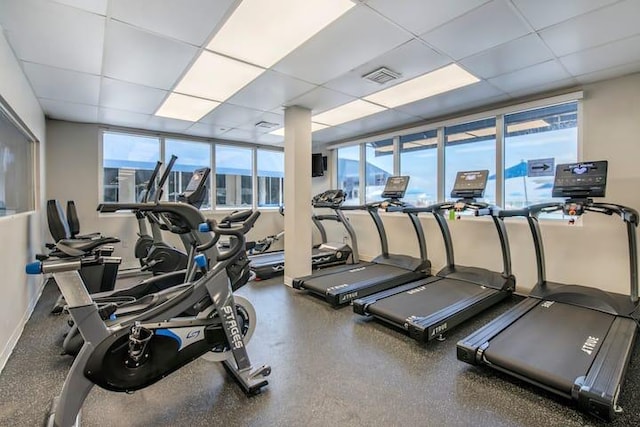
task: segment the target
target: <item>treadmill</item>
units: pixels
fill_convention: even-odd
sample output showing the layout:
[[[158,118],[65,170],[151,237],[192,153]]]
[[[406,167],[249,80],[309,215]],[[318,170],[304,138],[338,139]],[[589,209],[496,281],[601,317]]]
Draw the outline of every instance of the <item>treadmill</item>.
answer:
[[[353,311],[361,315],[370,316],[404,330],[414,339],[420,342],[426,342],[435,339],[444,340],[444,333],[461,323],[510,296],[515,289],[515,278],[511,272],[511,261],[507,235],[503,219],[497,216],[498,208],[475,200],[483,197],[488,176],[488,170],[458,172],[451,195],[458,201],[440,203],[425,207],[412,207],[403,209],[403,212],[417,213],[422,212],[432,213],[442,233],[446,252],[446,266],[435,275],[353,301]],[[471,211],[477,216],[487,215],[491,217],[496,228],[502,253],[503,272],[499,273],[482,268],[456,265],[454,259],[453,245],[445,214],[448,210],[454,210],[458,216],[463,211]]]
[[[326,208],[334,210],[334,214],[313,215],[312,220],[321,235],[321,244],[312,248],[312,268],[317,269],[346,264],[350,256],[355,253],[352,263],[357,262],[357,245],[355,237],[355,233],[339,208],[344,201],[346,196],[343,190],[329,190],[315,196],[312,200],[313,208]],[[284,251],[275,251],[249,256],[251,262],[250,267],[258,279],[267,279],[284,273]],[[326,230],[320,221],[334,220],[344,225],[350,237],[352,244],[356,250],[354,252],[351,247],[345,243],[339,242],[328,242]]]
[[[594,202],[591,197],[604,197],[607,177],[607,161],[557,165],[552,197],[565,197],[565,202],[540,204],[516,211],[503,211],[503,216],[525,216],[532,233],[536,256],[538,281],[528,297],[513,308],[457,344],[457,358],[473,365],[485,365],[574,401],[581,410],[600,418],[610,420],[622,409],[616,404],[632,353],[640,319],[638,297],[638,277],[636,231],[638,224],[638,212],[631,208],[615,204]],[[569,216],[571,222],[586,212],[592,212],[619,216],[625,224],[628,238],[630,273],[630,295],[607,292],[591,287],[551,282],[546,279],[542,239],[538,219],[538,214],[559,211]]]
[[[404,197],[409,181],[409,176],[393,176],[388,178],[382,196],[384,200],[371,203],[361,206],[342,206],[340,210],[366,210],[374,222],[380,238],[382,253],[370,262],[363,262],[350,266],[346,270],[344,266],[328,268],[316,273],[293,280],[293,287],[324,298],[328,303],[334,306],[341,306],[349,303],[354,299],[375,293],[426,277],[430,274],[430,264],[426,257],[426,246],[424,241],[423,230],[415,213],[407,212],[416,233],[420,252],[420,258],[403,255],[389,253],[386,232],[378,210],[383,209],[387,211],[400,211],[408,205],[399,200]]]

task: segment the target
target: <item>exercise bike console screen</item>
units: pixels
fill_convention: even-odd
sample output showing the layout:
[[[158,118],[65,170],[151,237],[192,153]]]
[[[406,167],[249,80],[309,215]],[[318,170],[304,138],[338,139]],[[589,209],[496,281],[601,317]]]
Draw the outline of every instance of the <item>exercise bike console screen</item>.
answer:
[[[201,182],[206,179],[208,175],[207,170],[209,168],[202,168],[194,171],[190,181],[189,182],[185,191],[188,192],[192,192],[196,191],[199,187]]]
[[[577,198],[605,197],[607,171],[608,161],[596,161],[594,162],[586,162],[557,165],[556,170],[552,197]]]
[[[489,171],[487,170],[479,170],[475,171],[462,171],[457,173],[453,189],[451,193],[451,197],[456,198],[479,198],[483,197],[488,177]]]
[[[408,185],[409,180],[410,176],[392,176],[387,179],[386,184],[384,190],[381,195],[382,198],[387,199],[399,199],[403,198],[406,192]]]

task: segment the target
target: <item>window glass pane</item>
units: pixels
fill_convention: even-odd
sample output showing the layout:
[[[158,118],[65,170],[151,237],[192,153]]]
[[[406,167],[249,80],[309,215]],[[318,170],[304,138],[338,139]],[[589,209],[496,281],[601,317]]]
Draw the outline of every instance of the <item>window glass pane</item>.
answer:
[[[495,148],[496,140],[496,124],[495,117],[470,123],[452,126],[445,128],[445,200],[452,200],[451,195],[457,172],[464,171],[481,170],[485,169],[489,170],[489,177],[483,201],[490,203],[496,203],[496,183],[495,174],[496,152]]]
[[[355,205],[359,203],[359,183],[360,147],[357,145],[337,149],[337,179],[338,187],[346,192],[346,197],[345,204]]]
[[[210,167],[211,151],[211,145],[208,143],[192,142],[181,140],[165,139],[165,166],[170,160],[172,154],[178,156],[168,180],[168,191],[167,193],[169,201],[178,201],[178,195],[185,191],[194,171],[201,168]],[[211,209],[210,191],[207,191],[206,198],[199,209]],[[210,176],[206,183],[207,189],[210,189]]]
[[[276,207],[283,204],[284,168],[284,153],[279,151],[263,150],[257,149],[257,157],[258,207]]]
[[[159,138],[127,134],[104,132],[103,137],[103,202],[137,202],[146,186],[160,156],[160,143]]]
[[[400,136],[400,175],[406,175],[410,176],[409,186],[404,201],[417,206],[427,206],[437,202],[437,130],[431,130],[426,132],[422,132],[415,134]]]
[[[218,207],[250,207],[252,203],[253,192],[252,183],[252,149],[221,145],[216,145],[216,199]]]
[[[366,202],[370,202],[375,200],[379,200],[388,177],[393,175],[393,139],[382,140],[382,141],[366,143],[365,146],[366,159],[365,168],[365,176]]]
[[[0,216],[10,215],[33,210],[34,206],[33,163],[32,156],[33,144],[5,115],[0,112]]]
[[[555,169],[555,165],[565,163],[576,162],[578,145],[577,134],[577,102],[570,103],[521,112],[505,116],[505,208],[516,208],[554,200],[551,196]],[[548,159],[553,161],[546,162],[540,161],[540,165],[535,165],[536,171],[530,170],[527,161]],[[546,163],[548,170],[543,167]]]

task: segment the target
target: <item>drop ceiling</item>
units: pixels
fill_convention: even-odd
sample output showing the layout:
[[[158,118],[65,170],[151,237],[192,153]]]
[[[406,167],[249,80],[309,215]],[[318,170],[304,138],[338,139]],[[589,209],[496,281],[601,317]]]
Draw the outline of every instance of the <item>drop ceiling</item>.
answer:
[[[196,123],[153,115],[241,1],[237,0],[1,0],[0,5],[0,24],[48,118],[95,123],[281,146],[284,137],[270,134],[273,129],[255,126],[260,120],[283,125],[283,108],[292,104],[307,107],[316,115],[455,62],[481,80],[477,83],[314,132],[313,141],[321,144],[349,138],[546,91],[575,86],[640,71],[640,0],[359,0],[354,7],[268,69]],[[384,66],[401,76],[382,86],[361,77]]]

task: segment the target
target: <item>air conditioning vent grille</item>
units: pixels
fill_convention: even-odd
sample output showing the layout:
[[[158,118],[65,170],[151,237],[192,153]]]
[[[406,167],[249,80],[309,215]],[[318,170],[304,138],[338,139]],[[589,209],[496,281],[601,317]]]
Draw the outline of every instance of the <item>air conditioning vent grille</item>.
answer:
[[[266,121],[261,121],[257,123],[256,122],[255,126],[261,128],[263,128],[270,129],[281,126],[279,124]]]
[[[389,82],[390,81],[398,79],[401,75],[385,67],[382,67],[369,73],[363,76],[363,78],[371,81],[381,85]]]

